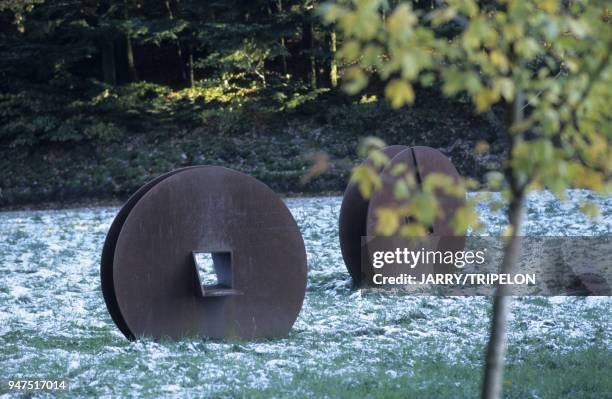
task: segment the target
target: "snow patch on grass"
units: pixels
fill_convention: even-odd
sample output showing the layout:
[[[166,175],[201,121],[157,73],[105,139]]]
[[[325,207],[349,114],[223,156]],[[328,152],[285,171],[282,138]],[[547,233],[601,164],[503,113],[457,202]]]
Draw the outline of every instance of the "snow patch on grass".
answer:
[[[0,379],[30,376],[69,378],[73,390],[71,396],[107,395],[118,396],[152,396],[180,394],[185,396],[238,395],[244,391],[267,389],[282,396],[289,391],[306,397],[317,391],[317,381],[330,376],[346,383],[357,382],[364,373],[379,373],[391,380],[413,376],[415,365],[425,362],[480,367],[492,304],[489,298],[443,298],[390,295],[373,291],[354,291],[339,250],[337,225],[340,197],[287,199],[287,203],[299,225],[306,245],[309,271],[306,299],[299,317],[287,339],[259,342],[232,342],[197,340],[174,342],[126,341],[113,324],[103,302],[99,279],[99,260],[106,233],[117,211],[113,208],[90,208],[50,211],[0,213]],[[509,362],[519,364],[543,349],[563,353],[591,347],[612,348],[612,298],[558,298],[526,297],[515,301],[509,334]],[[586,191],[568,191],[568,202],[561,203],[548,193],[533,193],[527,201],[524,233],[528,235],[570,236],[609,235],[612,231],[612,202]],[[504,228],[503,210],[492,212],[488,202],[480,202],[477,209],[486,228],[485,235],[498,235]],[[603,212],[600,221],[592,222],[579,213],[580,204],[586,200],[598,202]]]

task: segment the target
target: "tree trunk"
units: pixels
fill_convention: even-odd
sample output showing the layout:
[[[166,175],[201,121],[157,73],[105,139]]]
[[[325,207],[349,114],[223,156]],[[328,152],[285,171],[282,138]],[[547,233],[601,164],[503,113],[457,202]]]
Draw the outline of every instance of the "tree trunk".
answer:
[[[330,50],[331,56],[330,71],[330,81],[332,88],[336,88],[338,84],[338,76],[337,67],[336,52],[337,48],[336,47],[336,31],[332,29],[330,36]]]
[[[102,57],[102,62],[103,78],[105,82],[112,85],[116,85],[117,81],[116,73],[115,56],[114,41],[111,39],[105,40],[101,43]]]
[[[125,38],[126,59],[127,63],[127,76],[130,81],[138,81],[138,74],[137,70],[135,66],[135,62],[132,41],[129,33],[125,33]],[[124,1],[124,9],[123,16],[125,20],[129,20],[129,6],[128,1]]]
[[[285,54],[281,55],[282,68],[283,76],[286,78],[288,74],[287,59]],[[285,46],[285,38],[284,34],[280,37],[280,42],[282,49],[283,47],[283,51],[287,51],[286,47]],[[282,13],[283,9],[282,0],[278,0],[277,5],[278,13]]]
[[[499,285],[494,299],[489,341],[487,346],[485,372],[481,398],[486,399],[501,399],[503,376],[503,372],[506,349],[506,331],[508,315],[510,314],[512,297],[508,293],[508,285]],[[512,273],[516,266],[520,250],[520,229],[522,225],[523,213],[523,195],[510,201],[509,212],[509,222],[513,229],[512,235],[508,239],[500,273]]]
[[[310,84],[312,89],[315,90],[317,87],[317,80],[316,61],[314,51],[314,26],[313,21],[311,16],[310,20],[309,27],[310,44],[309,42],[310,56]]]
[[[177,54],[178,64],[180,75],[182,80],[185,81],[187,80],[187,76],[184,65],[183,61],[182,48],[179,39],[176,40]]]
[[[190,85],[193,89],[195,83],[194,60],[193,51],[194,50],[190,49],[189,56],[189,77]]]
[[[506,349],[506,335],[507,321],[511,308],[510,285],[499,285],[494,298],[489,340],[486,353],[484,376],[481,395],[481,399],[500,399],[502,393],[503,373]],[[520,252],[520,237],[523,218],[523,207],[526,182],[519,181],[517,176],[509,165],[506,172],[512,195],[508,210],[508,220],[512,230],[505,247],[504,257],[502,263],[500,273],[505,274],[514,274]],[[506,130],[510,145],[508,158],[510,158],[514,147],[517,141],[518,133],[511,133],[510,129],[513,124],[523,120],[524,94],[519,90],[512,104],[508,104],[506,116]]]
[[[302,26],[302,48],[304,60],[304,64],[308,66],[305,72],[307,82],[313,90],[317,88],[316,61],[314,51],[314,28],[313,17],[311,14],[310,8],[304,9],[304,18]]]
[[[287,58],[285,54],[282,54],[281,57],[282,67],[283,75],[286,79],[288,75],[288,73]],[[280,41],[281,45],[284,50],[285,52],[286,50],[285,43],[285,39],[284,35],[282,35]]]
[[[183,60],[183,54],[181,44],[178,38],[175,40],[176,46],[179,71],[182,80],[184,83],[187,79],[187,75],[184,67]],[[174,20],[174,13],[171,6],[170,0],[165,0],[165,4],[168,14],[169,20]]]
[[[137,70],[135,64],[133,49],[132,41],[129,35],[130,34],[126,34],[125,41],[126,39],[126,56],[127,62],[128,74],[130,81],[138,81],[139,79]]]

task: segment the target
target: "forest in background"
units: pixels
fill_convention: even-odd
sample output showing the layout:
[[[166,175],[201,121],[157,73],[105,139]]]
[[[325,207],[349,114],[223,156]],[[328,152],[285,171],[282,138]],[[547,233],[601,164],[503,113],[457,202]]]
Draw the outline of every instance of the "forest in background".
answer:
[[[498,159],[504,148],[496,138],[499,126],[485,116],[476,116],[463,98],[444,99],[435,84],[420,88],[415,105],[395,110],[384,101],[383,86],[375,81],[360,96],[349,96],[340,89],[346,65],[336,62],[335,54],[343,40],[331,26],[322,24],[318,11],[318,1],[260,0],[254,1],[136,0],[3,0],[0,4],[0,167],[4,171],[0,180],[0,206],[91,199],[123,199],[150,178],[174,168],[197,164],[223,165],[249,173],[284,193],[337,192],[344,190],[360,138],[374,134],[391,144],[426,145],[439,148],[451,157],[462,174],[479,178]],[[329,169],[318,178],[306,183],[303,178],[313,161],[323,152],[329,159]],[[473,149],[479,139],[492,143],[489,154],[475,155]],[[414,1],[415,8],[432,8],[432,1]]]

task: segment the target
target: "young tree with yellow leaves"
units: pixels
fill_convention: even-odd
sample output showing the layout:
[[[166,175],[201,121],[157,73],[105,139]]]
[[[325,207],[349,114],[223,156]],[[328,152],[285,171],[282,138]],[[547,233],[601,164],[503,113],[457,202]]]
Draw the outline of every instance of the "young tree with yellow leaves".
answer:
[[[473,0],[439,0],[431,10],[415,10],[410,2],[401,2],[391,9],[385,0],[354,0],[326,4],[322,10],[325,21],[336,25],[343,38],[338,55],[349,66],[344,75],[344,88],[351,93],[357,93],[367,86],[369,75],[377,74],[386,82],[385,95],[395,108],[415,102],[415,85],[427,86],[438,80],[445,95],[468,94],[477,113],[492,113],[491,107],[499,103],[505,108],[504,133],[508,148],[502,170],[490,173],[488,184],[491,189],[502,191],[507,202],[508,236],[501,273],[512,273],[516,265],[524,199],[529,190],[548,189],[563,199],[567,188],[585,188],[609,194],[612,157],[610,152],[612,88],[610,57],[612,49],[612,14],[606,1],[509,0],[494,2],[477,2]],[[482,398],[497,398],[501,396],[503,366],[506,344],[506,322],[511,302],[506,286],[500,286],[495,296],[482,390]],[[418,203],[402,209],[384,210],[378,231],[387,234],[396,233],[398,217],[412,216],[415,221],[403,234],[422,234],[436,211],[435,190],[423,191]],[[354,170],[353,177],[366,195],[381,185],[377,174],[362,168]],[[472,207],[467,207],[456,214],[454,222],[457,233],[463,232],[478,219]],[[429,186],[445,189],[444,179],[436,177]],[[461,196],[469,186],[464,184],[463,189],[452,189]],[[594,213],[593,207],[585,205],[585,212]]]

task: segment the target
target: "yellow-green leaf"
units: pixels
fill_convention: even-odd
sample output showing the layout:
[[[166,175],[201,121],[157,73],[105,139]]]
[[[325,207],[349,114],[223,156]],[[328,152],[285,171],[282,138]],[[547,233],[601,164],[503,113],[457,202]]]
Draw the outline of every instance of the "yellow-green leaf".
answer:
[[[375,210],[377,220],[375,229],[376,233],[385,236],[390,236],[394,234],[397,230],[399,226],[399,215],[396,209],[390,208],[382,207]]]
[[[393,107],[398,108],[402,106],[407,103],[411,104],[414,102],[415,96],[412,86],[408,82],[399,79],[395,79],[388,83],[385,89],[385,96],[390,100]]]

